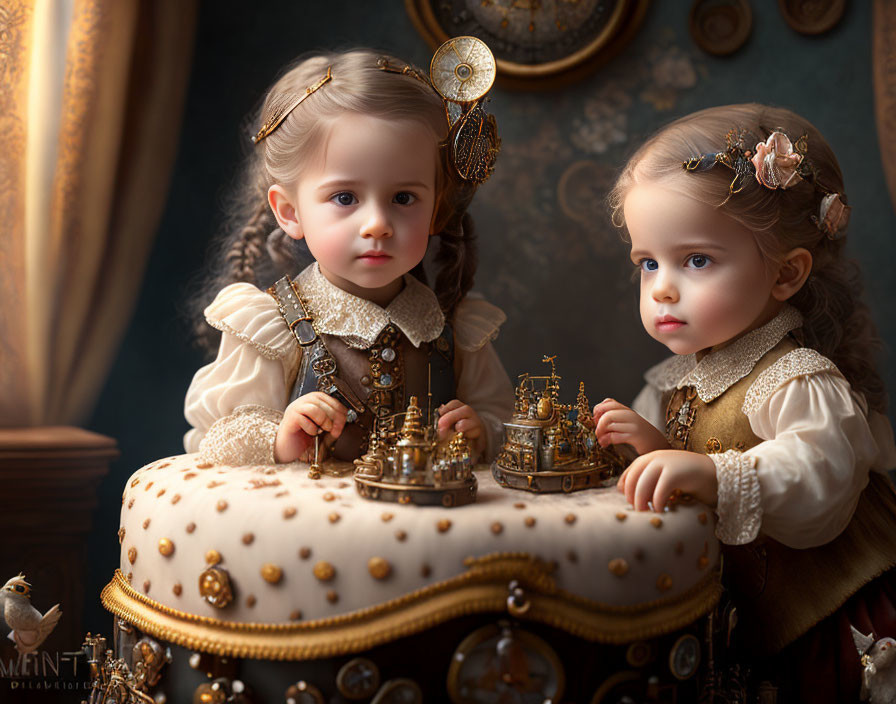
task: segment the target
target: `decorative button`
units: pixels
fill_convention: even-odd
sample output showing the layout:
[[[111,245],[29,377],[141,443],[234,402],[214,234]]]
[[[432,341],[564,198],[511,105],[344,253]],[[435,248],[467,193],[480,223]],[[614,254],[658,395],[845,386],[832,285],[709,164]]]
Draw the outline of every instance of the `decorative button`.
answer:
[[[263,579],[270,584],[276,584],[281,581],[283,574],[282,569],[277,565],[270,563],[265,563],[262,567],[260,572]]]
[[[371,382],[370,376],[366,375],[365,375],[360,378],[360,383],[365,386],[369,386]]]
[[[392,362],[396,356],[394,349],[390,348],[386,348],[381,351],[380,355],[382,359],[388,362]]]
[[[349,423],[354,423],[358,418],[357,412],[353,409],[349,409],[347,413],[346,420]]]
[[[609,571],[615,575],[621,577],[627,574],[629,570],[629,566],[626,560],[621,558],[617,558],[610,561],[608,564]]]
[[[382,374],[379,379],[380,385],[384,386],[388,386],[392,384],[393,380],[392,376],[388,374]]]
[[[381,557],[372,557],[368,562],[368,569],[372,577],[378,580],[386,579],[391,574],[392,568],[390,563],[385,559]]]
[[[218,567],[209,567],[200,575],[199,584],[199,588],[200,594],[208,603],[217,608],[223,608],[230,604],[233,599],[233,594],[231,589],[229,576],[226,570]]]
[[[711,454],[718,453],[722,451],[722,445],[719,439],[715,437],[710,437],[705,444],[706,453]]]
[[[314,565],[313,571],[314,575],[318,580],[325,582],[332,580],[335,576],[336,571],[332,564],[326,561],[320,561]]]

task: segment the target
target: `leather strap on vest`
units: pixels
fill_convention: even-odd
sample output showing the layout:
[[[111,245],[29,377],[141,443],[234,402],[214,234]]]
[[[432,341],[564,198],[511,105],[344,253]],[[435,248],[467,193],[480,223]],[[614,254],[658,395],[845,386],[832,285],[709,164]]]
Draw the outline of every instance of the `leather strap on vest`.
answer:
[[[366,409],[365,405],[345,382],[338,377],[336,361],[313,326],[313,318],[292,280],[285,275],[266,291],[276,300],[281,314],[300,347],[302,352],[301,362],[295,396],[300,396],[305,392],[304,383],[309,363],[314,374],[318,390],[332,396],[349,410],[347,421],[352,423]]]

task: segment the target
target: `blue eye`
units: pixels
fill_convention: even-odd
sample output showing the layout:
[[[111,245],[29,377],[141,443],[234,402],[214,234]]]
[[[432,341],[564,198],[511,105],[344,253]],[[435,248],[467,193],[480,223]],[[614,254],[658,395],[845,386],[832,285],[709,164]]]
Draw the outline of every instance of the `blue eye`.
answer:
[[[639,261],[639,265],[642,271],[648,272],[652,272],[658,270],[658,262],[653,259],[646,258]]]
[[[357,203],[357,200],[353,194],[349,192],[342,192],[334,195],[331,200],[335,201],[338,205],[345,206],[349,206]]]
[[[697,269],[701,269],[706,267],[710,262],[710,260],[706,255],[696,254],[690,256],[687,261],[687,264],[693,268]]]
[[[409,205],[416,201],[416,197],[412,194],[408,192],[398,192],[393,199],[393,202],[400,205]]]

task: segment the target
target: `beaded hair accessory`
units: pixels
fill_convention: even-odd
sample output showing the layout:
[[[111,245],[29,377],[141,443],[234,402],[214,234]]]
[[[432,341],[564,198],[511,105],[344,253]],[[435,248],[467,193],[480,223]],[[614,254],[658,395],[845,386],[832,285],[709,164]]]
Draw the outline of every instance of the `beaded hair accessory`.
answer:
[[[271,115],[258,132],[252,138],[252,143],[257,144],[276,130],[279,126],[292,111],[312,94],[332,80],[331,66],[328,66],[326,75],[310,86],[300,95],[292,100],[274,108]]]
[[[460,178],[478,185],[484,183],[491,175],[500,146],[495,117],[485,112],[483,105],[487,93],[493,85],[496,73],[496,61],[485,43],[475,37],[463,36],[450,39],[437,49],[431,63],[429,80],[410,65],[396,66],[383,56],[376,64],[381,70],[410,76],[430,86],[444,101],[448,131],[443,147],[447,149],[449,161]]]
[[[780,131],[772,131],[765,142],[758,142],[753,150],[745,148],[746,132],[733,129],[726,134],[726,147],[724,151],[692,157],[681,164],[685,170],[690,172],[710,170],[718,163],[736,172],[729,186],[728,195],[722,204],[744,188],[749,177],[753,176],[760,185],[771,190],[785,190],[805,181],[824,194],[819,209],[819,213],[810,217],[820,231],[833,240],[844,236],[851,209],[846,203],[843,195],[831,191],[819,182],[817,170],[807,158],[808,135],[802,135],[794,144],[787,135]]]

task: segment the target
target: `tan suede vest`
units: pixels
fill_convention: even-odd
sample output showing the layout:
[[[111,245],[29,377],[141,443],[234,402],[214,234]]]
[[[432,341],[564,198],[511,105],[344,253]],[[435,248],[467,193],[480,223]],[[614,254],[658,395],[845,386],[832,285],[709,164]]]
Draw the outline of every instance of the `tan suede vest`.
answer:
[[[844,531],[834,540],[822,546],[806,549],[790,548],[760,533],[756,540],[744,546],[723,546],[723,579],[738,610],[737,641],[747,655],[759,656],[776,653],[835,611],[861,587],[896,564],[896,494],[887,476],[873,470],[852,519]],[[752,431],[747,416],[741,411],[748,389],[762,372],[797,345],[789,338],[785,338],[758,362],[752,372],[709,403],[703,403],[692,387],[667,391],[663,398],[667,415],[666,434],[673,448],[708,454],[734,450],[744,451],[762,442]]]

